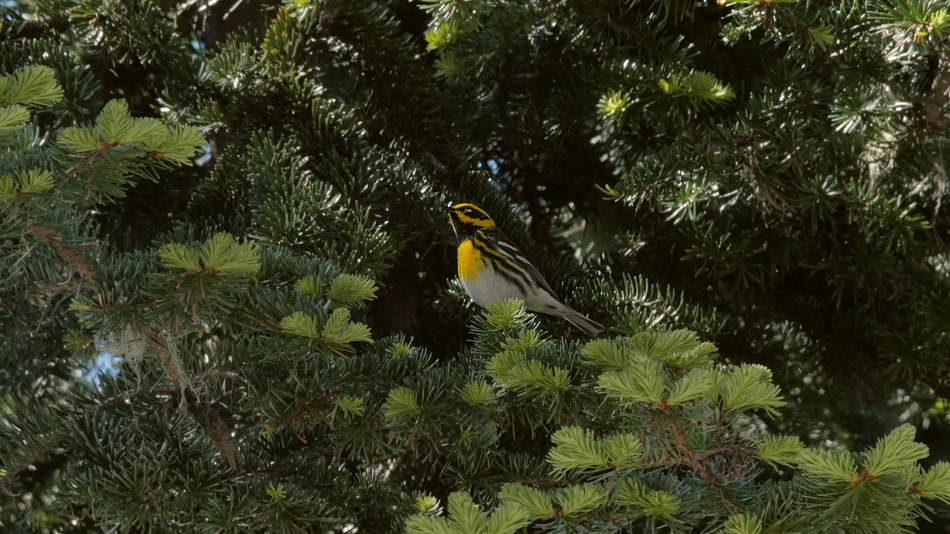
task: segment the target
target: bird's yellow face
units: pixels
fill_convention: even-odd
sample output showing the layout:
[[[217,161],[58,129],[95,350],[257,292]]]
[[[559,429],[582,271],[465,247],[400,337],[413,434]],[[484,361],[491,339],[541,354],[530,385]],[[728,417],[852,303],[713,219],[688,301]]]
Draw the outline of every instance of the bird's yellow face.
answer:
[[[451,224],[456,235],[460,241],[470,238],[480,229],[491,227],[495,225],[490,216],[482,209],[470,203],[462,203],[449,207],[442,207],[449,215]]]

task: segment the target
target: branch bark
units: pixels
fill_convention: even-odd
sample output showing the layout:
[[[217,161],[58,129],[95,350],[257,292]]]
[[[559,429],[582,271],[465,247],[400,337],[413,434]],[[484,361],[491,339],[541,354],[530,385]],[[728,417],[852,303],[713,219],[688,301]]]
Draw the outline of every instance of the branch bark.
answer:
[[[177,357],[170,351],[155,331],[150,328],[146,327],[145,332],[147,343],[175,388],[183,392],[187,407],[189,412],[209,436],[213,445],[226,460],[232,469],[236,469],[239,458],[239,451],[230,434],[228,427],[220,416],[206,400],[200,398],[195,392]]]
[[[146,326],[145,331],[147,344],[156,356],[174,388],[184,393],[189,412],[206,432],[214,445],[234,470],[237,466],[238,458],[238,450],[225,423],[209,403],[198,396],[191,386],[191,381],[182,368],[179,361],[165,345],[154,330]],[[35,224],[30,224],[26,228],[42,242],[54,249],[73,271],[79,273],[83,280],[91,286],[98,286],[94,277],[97,270],[95,264],[84,257],[78,250],[64,242],[61,235],[56,230]]]
[[[932,84],[929,97],[923,107],[923,118],[925,122],[935,129],[944,129],[950,127],[950,118],[942,112],[950,97],[950,52],[943,51],[939,56],[938,60],[937,73]]]
[[[30,224],[26,227],[32,234],[45,244],[54,249],[73,271],[77,272],[90,286],[96,286],[97,284],[94,278],[96,268],[94,264],[88,260],[77,250],[63,241],[61,235],[56,231],[50,228],[34,224]]]

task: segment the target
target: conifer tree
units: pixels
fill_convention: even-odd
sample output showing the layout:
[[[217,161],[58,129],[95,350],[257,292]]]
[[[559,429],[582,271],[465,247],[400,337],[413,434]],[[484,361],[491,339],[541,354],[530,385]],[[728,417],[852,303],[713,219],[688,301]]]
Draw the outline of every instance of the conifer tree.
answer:
[[[950,6],[939,0],[746,1],[564,0],[304,0],[289,2],[17,1],[0,8],[0,484],[0,528],[12,532],[409,532],[415,534],[542,532],[913,532],[934,516],[933,531],[946,532],[941,505],[950,502],[950,466],[917,439],[918,429],[945,430],[950,315],[945,197],[950,127]],[[439,205],[468,200],[487,209],[568,304],[609,327],[601,337],[589,340],[563,322],[533,316],[515,299],[477,310],[455,279],[454,241]]]

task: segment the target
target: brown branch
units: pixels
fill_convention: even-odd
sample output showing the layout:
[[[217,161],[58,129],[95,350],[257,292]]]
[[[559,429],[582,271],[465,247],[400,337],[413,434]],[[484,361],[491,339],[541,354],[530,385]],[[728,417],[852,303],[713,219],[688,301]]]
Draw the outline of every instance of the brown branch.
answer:
[[[191,414],[208,435],[215,447],[222,455],[233,469],[237,466],[238,450],[223,420],[206,400],[200,399],[191,386],[191,381],[182,368],[180,360],[166,347],[155,331],[146,326],[145,335],[148,345],[159,361],[162,368],[171,382],[173,389],[184,392],[187,406]],[[57,231],[37,224],[29,224],[27,229],[41,241],[55,250],[74,272],[78,272],[84,281],[91,286],[97,286],[94,276],[97,270],[95,265],[87,259],[73,247],[63,242],[62,237]],[[116,400],[112,399],[105,402],[107,407]]]
[[[929,99],[924,103],[923,110],[923,119],[934,128],[939,129],[944,129],[950,127],[950,118],[943,113],[942,109],[950,99],[950,53],[944,52],[939,55],[938,60],[937,73],[931,86]]]
[[[71,278],[60,284],[49,285],[36,288],[28,293],[28,297],[30,299],[43,297],[47,295],[61,291],[73,291],[79,287],[78,283]]]
[[[728,499],[717,478],[717,474],[727,476],[738,468],[754,451],[735,435],[730,439],[720,441],[718,445],[711,449],[702,451],[694,451],[689,446],[685,431],[676,419],[670,414],[668,409],[660,409],[649,418],[644,426],[651,426],[655,431],[654,436],[660,440],[663,448],[675,450],[676,456],[665,456],[660,460],[667,469],[679,466],[688,467],[716,493],[733,513],[743,513],[742,508]],[[642,444],[648,443],[641,437]]]
[[[97,269],[93,263],[88,260],[77,250],[63,241],[61,235],[53,229],[35,224],[30,224],[26,227],[32,234],[45,244],[53,248],[68,265],[73,270],[79,273],[82,278],[91,286],[97,286],[94,276]]]
[[[189,412],[209,436],[213,445],[226,460],[232,469],[236,469],[239,456],[239,451],[226,425],[220,416],[206,400],[200,398],[190,386],[190,380],[181,367],[181,363],[178,359],[165,345],[153,329],[146,327],[145,331],[146,341],[175,388],[184,392],[187,407]]]

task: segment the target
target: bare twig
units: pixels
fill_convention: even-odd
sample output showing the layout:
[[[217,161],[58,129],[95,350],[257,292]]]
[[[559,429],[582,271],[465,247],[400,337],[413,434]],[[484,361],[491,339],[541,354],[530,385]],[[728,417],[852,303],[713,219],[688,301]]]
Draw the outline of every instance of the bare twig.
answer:
[[[190,381],[177,358],[167,347],[155,331],[150,328],[146,327],[145,331],[146,341],[175,388],[183,391],[189,412],[206,432],[217,450],[222,454],[232,469],[236,469],[239,452],[224,421],[206,400],[200,398],[190,386]]]
[[[54,249],[69,266],[73,270],[79,273],[85,282],[91,286],[96,286],[97,284],[94,278],[96,268],[94,264],[88,260],[80,253],[76,249],[62,241],[62,237],[56,230],[35,224],[28,224],[27,229],[42,242]]]
[[[222,454],[232,468],[237,467],[238,450],[224,422],[207,400],[201,399],[191,386],[191,380],[183,369],[179,360],[169,349],[154,330],[146,325],[145,330],[146,340],[151,350],[158,359],[161,366],[171,383],[170,390],[183,392],[189,412],[206,432],[217,450]],[[27,229],[41,241],[55,250],[71,269],[79,274],[88,286],[97,286],[95,279],[96,267],[73,247],[63,242],[62,236],[56,230],[35,224],[29,224]],[[106,407],[117,401],[111,398],[105,402]]]
[[[923,107],[923,120],[934,129],[944,129],[950,127],[950,118],[941,111],[950,99],[950,53],[946,52],[942,52],[939,56],[938,60],[937,73],[932,84],[929,97]]]

